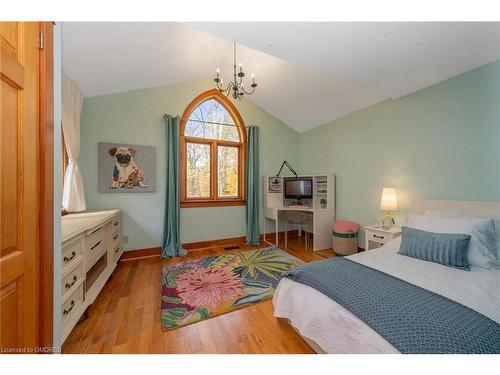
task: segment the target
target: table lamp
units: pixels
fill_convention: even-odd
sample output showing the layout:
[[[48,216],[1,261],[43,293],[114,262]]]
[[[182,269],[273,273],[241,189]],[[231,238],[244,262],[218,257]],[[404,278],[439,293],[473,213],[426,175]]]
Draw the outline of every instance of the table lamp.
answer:
[[[380,206],[381,211],[382,210],[386,212],[382,219],[382,223],[383,229],[389,229],[396,223],[391,215],[391,211],[397,211],[397,197],[395,188],[383,188]]]

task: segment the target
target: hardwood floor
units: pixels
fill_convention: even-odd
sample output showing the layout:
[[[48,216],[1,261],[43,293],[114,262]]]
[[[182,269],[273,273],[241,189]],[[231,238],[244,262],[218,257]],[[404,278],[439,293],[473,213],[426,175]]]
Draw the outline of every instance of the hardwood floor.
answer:
[[[165,260],[156,257],[121,261],[103,290],[89,310],[89,317],[78,324],[68,338],[62,348],[62,353],[190,353],[194,354],[211,353],[315,353],[308,345],[285,321],[274,317],[272,301],[268,300],[251,306],[194,324],[169,331],[163,332],[160,319],[160,284],[162,264],[181,261],[181,258]],[[307,262],[335,255],[331,249],[318,252],[305,251],[303,239],[298,238],[289,239],[287,252]],[[183,260],[236,252],[259,247],[247,247],[243,245],[237,250],[228,251],[221,247],[209,248],[190,252]]]

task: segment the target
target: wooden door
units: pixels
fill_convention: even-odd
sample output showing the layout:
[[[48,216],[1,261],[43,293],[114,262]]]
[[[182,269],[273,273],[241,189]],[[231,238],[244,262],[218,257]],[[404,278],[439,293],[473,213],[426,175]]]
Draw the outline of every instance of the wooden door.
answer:
[[[40,145],[39,138],[39,30],[40,24],[36,22],[0,22],[0,150],[0,197],[1,201],[0,228],[0,350],[4,353],[8,351],[32,352],[39,343],[39,323],[39,267],[39,196],[40,178],[39,155]]]

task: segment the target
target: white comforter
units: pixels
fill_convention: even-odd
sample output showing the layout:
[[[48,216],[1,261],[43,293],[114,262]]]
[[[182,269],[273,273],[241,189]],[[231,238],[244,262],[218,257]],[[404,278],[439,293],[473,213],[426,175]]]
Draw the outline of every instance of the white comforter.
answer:
[[[273,303],[276,317],[285,318],[306,338],[313,341],[328,353],[399,353],[396,349],[379,334],[350,312],[325,295],[310,287],[285,278],[280,281],[273,299]],[[394,276],[444,296],[469,307],[500,323],[500,270],[490,270],[474,267],[468,272],[397,254],[402,238],[397,238],[381,248],[346,257],[349,259]]]

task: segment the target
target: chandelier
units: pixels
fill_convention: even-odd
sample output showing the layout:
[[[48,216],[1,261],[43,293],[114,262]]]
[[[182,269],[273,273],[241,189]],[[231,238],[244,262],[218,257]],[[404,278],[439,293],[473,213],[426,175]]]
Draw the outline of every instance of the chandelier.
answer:
[[[255,76],[252,72],[251,76],[252,82],[250,85],[252,91],[247,91],[244,87],[243,81],[243,77],[245,76],[241,61],[239,64],[239,70],[237,73],[236,60],[236,43],[234,43],[233,50],[234,54],[233,61],[233,81],[229,82],[224,88],[224,83],[220,76],[220,70],[218,67],[216,70],[216,76],[214,80],[216,82],[216,86],[220,93],[226,96],[226,97],[230,95],[235,99],[241,100],[244,94],[249,95],[253,94],[257,85],[255,80]]]

